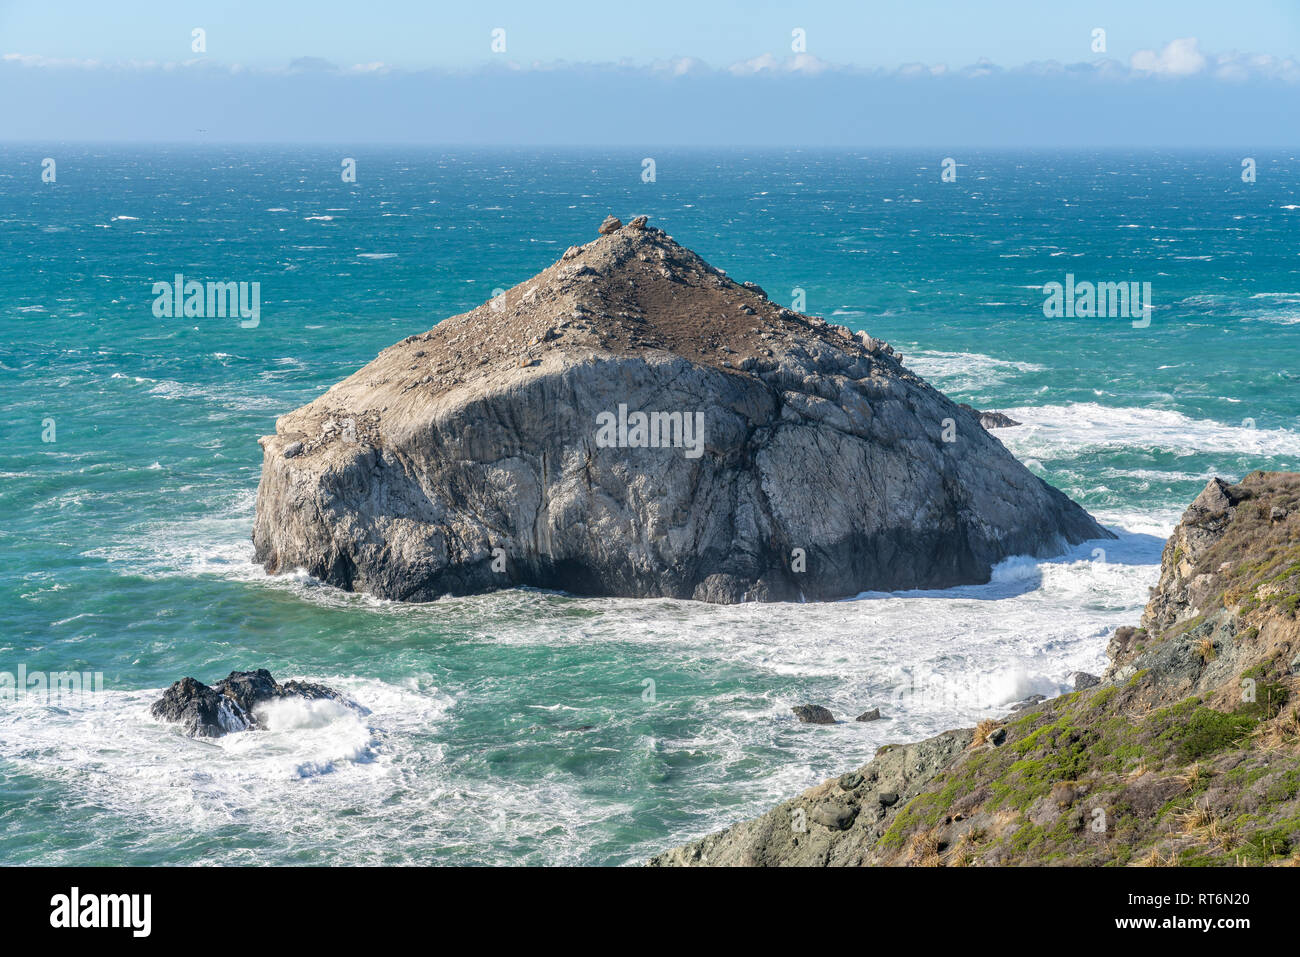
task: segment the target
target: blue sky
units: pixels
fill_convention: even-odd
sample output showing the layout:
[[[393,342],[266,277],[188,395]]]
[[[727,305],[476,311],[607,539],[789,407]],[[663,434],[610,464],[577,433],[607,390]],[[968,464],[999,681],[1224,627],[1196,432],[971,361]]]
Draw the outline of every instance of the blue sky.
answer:
[[[1123,146],[1295,145],[1300,139],[1300,0],[1263,0],[1233,4],[1203,0],[999,0],[928,0],[801,3],[657,0],[653,2],[349,2],[137,0],[125,3],[0,0],[0,140],[354,141],[490,144],[826,145]],[[205,30],[206,50],[192,51],[191,30]],[[505,52],[492,52],[493,29],[505,29]],[[793,29],[805,30],[806,49],[792,49]],[[1105,29],[1105,52],[1093,50],[1095,28]]]
[[[806,29],[809,53],[835,64],[888,67],[914,61],[962,66],[985,58],[1004,66],[1054,59],[1066,62],[1089,59],[1092,28],[1106,28],[1109,55],[1125,61],[1139,50],[1160,48],[1176,37],[1194,36],[1213,50],[1291,56],[1300,48],[1300,4],[1293,0],[1252,0],[1242,3],[1205,0],[1001,0],[989,3],[970,0],[839,0],[835,2],[780,3],[769,0],[653,0],[643,3],[588,0],[509,2],[440,2],[436,0],[318,0],[312,3],[238,0],[204,3],[181,0],[74,0],[55,4],[44,0],[0,0],[0,52],[59,58],[181,61],[190,58],[190,30],[199,25],[207,30],[210,58],[247,64],[282,65],[294,57],[315,56],[345,65],[380,62],[403,68],[464,67],[491,60],[490,30],[505,27],[509,54],[523,61],[616,62],[695,57],[715,67],[788,49],[792,28]]]

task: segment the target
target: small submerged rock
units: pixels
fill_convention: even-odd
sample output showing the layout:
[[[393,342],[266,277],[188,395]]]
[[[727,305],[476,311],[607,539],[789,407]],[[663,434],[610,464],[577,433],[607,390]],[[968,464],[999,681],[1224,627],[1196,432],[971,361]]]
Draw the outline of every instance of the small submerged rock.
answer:
[[[1011,706],[1012,713],[1021,712],[1033,708],[1047,700],[1046,696],[1041,694],[1033,694]]]
[[[979,415],[981,425],[988,430],[1018,426],[1023,423],[1010,417],[1003,413],[995,411],[982,411]]]
[[[879,720],[882,718],[879,708],[872,708],[859,715],[855,720],[859,722],[869,722]]]
[[[835,724],[836,720],[831,712],[824,707],[813,704],[804,704],[791,708],[792,712],[796,715],[801,723],[826,724]]]
[[[212,688],[188,676],[172,684],[151,708],[153,717],[172,723],[180,723],[185,734],[192,737],[219,737],[228,733],[263,727],[256,713],[259,707],[272,701],[296,698],[307,700],[331,700],[363,713],[364,709],[336,690],[316,683],[292,680],[280,685],[265,668],[249,672],[232,672]]]
[[[996,411],[982,411],[975,408],[966,403],[959,403],[960,407],[974,413],[979,419],[981,425],[984,429],[989,430],[1019,426],[1024,424],[1012,418],[1004,413]]]

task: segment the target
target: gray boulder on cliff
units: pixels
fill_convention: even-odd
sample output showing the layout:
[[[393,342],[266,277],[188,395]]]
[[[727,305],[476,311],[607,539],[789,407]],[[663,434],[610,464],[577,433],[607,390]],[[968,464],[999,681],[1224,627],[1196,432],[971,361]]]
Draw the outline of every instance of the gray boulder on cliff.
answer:
[[[875,589],[930,588],[988,581],[992,564],[1017,553],[1046,556],[1083,540],[1110,537],[1082,508],[1026,470],[980,423],[978,413],[955,404],[902,366],[893,349],[877,339],[777,306],[754,284],[739,285],[639,217],[622,226],[607,219],[597,240],[567,249],[560,261],[487,303],[396,344],[313,402],[280,418],[266,438],[253,537],[257,560],[273,573],[300,568],[333,585],[395,600],[420,601],[523,584],[602,596],[664,596],[720,602],[840,598]]]

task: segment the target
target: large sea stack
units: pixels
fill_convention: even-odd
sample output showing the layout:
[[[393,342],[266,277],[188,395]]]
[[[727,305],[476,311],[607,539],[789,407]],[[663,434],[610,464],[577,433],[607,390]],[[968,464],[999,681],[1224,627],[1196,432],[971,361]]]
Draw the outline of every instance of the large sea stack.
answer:
[[[311,403],[278,419],[275,434],[262,439],[264,461],[253,536],[258,560],[273,572],[301,568],[328,583],[389,599],[419,601],[522,584],[600,596],[663,596],[719,602],[833,599],[869,590],[940,587],[988,581],[992,564],[1014,554],[1058,554],[1067,544],[1110,536],[1082,508],[1026,470],[980,423],[978,413],[956,404],[907,370],[885,342],[776,305],[753,283],[738,284],[638,216],[626,226],[607,219],[595,241],[569,248],[556,264],[481,306],[398,343]]]

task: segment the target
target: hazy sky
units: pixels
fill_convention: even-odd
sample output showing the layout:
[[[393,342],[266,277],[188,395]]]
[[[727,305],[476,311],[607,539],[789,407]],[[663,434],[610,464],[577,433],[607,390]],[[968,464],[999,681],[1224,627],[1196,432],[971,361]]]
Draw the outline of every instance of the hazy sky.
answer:
[[[929,0],[778,3],[767,0],[651,0],[642,3],[589,0],[506,2],[438,2],[434,0],[318,0],[311,2],[228,0],[204,3],[181,0],[64,0],[0,0],[0,52],[63,58],[179,61],[189,59],[192,27],[207,29],[209,57],[227,62],[282,66],[294,57],[317,56],[343,65],[378,62],[408,68],[469,66],[491,60],[490,30],[505,27],[509,54],[523,61],[647,61],[689,56],[720,67],[765,53],[787,52],[793,27],[806,30],[809,54],[840,65],[893,66],[913,61],[961,66],[986,58],[1007,67],[1035,60],[1089,60],[1092,28],[1106,28],[1109,54],[1125,62],[1138,50],[1160,48],[1176,37],[1195,36],[1212,50],[1291,56],[1300,38],[1300,4],[1293,0],[1091,0],[1077,3],[1066,0]]]
[[[777,3],[691,0],[450,3],[408,0],[246,2],[0,0],[0,140],[355,141],[503,144],[716,145],[1226,146],[1282,146],[1300,143],[1300,0],[1228,3],[1205,0],[1045,0]],[[1105,51],[1094,49],[1098,27],[1105,31]],[[203,29],[204,48],[195,50],[194,29]]]

